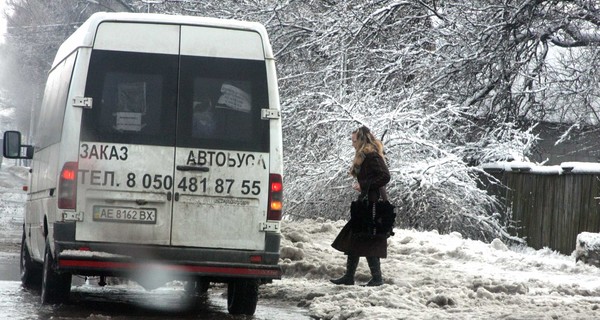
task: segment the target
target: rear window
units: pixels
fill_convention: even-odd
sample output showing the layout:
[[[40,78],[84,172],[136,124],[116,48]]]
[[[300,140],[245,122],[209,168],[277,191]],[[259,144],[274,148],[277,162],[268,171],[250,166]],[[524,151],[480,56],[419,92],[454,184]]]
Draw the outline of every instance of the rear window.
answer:
[[[88,141],[173,146],[175,142],[175,135],[177,91],[177,77],[178,55],[167,55],[94,50],[91,57],[86,90],[86,97],[93,97],[93,106],[91,110],[84,110],[82,124],[81,140]]]
[[[181,68],[180,103],[178,118],[177,145],[185,147],[268,152],[269,148],[269,121],[261,120],[261,109],[268,108],[268,93],[266,75],[266,66],[264,61],[186,56],[182,56]]]

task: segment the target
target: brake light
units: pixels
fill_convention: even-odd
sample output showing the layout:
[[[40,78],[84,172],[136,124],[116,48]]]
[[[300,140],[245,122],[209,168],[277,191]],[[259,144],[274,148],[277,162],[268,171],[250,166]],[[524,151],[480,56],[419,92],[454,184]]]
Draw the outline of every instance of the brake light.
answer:
[[[76,204],[77,186],[77,180],[78,162],[66,162],[63,166],[60,175],[59,179],[58,192],[58,208],[63,209],[75,209]]]
[[[281,220],[282,216],[282,212],[283,202],[282,204],[283,196],[283,191],[282,176],[278,174],[270,174],[269,181],[269,202],[267,216],[267,220]]]

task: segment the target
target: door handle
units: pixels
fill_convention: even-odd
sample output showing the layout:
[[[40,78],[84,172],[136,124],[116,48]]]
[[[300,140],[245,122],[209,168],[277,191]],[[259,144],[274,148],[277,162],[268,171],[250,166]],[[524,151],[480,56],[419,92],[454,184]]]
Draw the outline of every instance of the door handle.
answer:
[[[197,166],[185,165],[177,165],[176,168],[180,171],[193,171],[208,172],[210,168],[206,167]]]
[[[168,191],[170,192],[167,192],[167,200],[170,201],[172,200],[172,192]]]
[[[175,201],[179,201],[179,194],[177,191],[175,194],[175,195],[174,199],[175,197]]]

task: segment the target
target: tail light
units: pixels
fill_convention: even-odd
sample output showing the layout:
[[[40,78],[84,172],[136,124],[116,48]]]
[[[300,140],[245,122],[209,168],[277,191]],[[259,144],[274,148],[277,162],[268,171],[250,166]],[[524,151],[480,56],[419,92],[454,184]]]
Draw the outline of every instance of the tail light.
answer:
[[[282,204],[283,196],[283,191],[282,176],[278,174],[270,174],[269,181],[269,200],[267,216],[267,220],[281,220],[282,216],[282,210],[283,202]]]
[[[59,179],[58,192],[58,207],[61,209],[75,209],[76,205],[77,187],[77,180],[78,162],[66,162],[63,167],[61,171]]]

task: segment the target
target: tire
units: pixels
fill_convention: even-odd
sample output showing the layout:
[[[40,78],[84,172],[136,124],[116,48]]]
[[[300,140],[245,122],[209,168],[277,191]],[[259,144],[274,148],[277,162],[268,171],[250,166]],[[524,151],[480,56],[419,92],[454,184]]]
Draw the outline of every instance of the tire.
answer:
[[[26,236],[25,231],[23,233],[21,246],[20,259],[20,279],[24,288],[31,289],[39,289],[42,281],[42,269],[40,265],[32,260],[29,250],[26,244]]]
[[[204,279],[198,279],[196,282],[196,293],[201,295],[207,293],[208,290],[210,286],[210,282]]]
[[[71,286],[71,273],[57,273],[54,267],[54,259],[51,252],[48,240],[46,240],[46,245],[44,257],[43,272],[41,290],[41,300],[42,304],[56,304],[65,302],[68,300]]]
[[[233,315],[238,315],[242,314],[247,315],[253,315],[255,312],[258,300],[258,282],[255,280],[238,280],[228,283],[227,301],[228,312]]]
[[[185,283],[184,287],[185,291],[188,295],[204,295],[208,290],[210,286],[210,282],[206,280],[203,278],[199,278],[194,280],[189,280]]]

